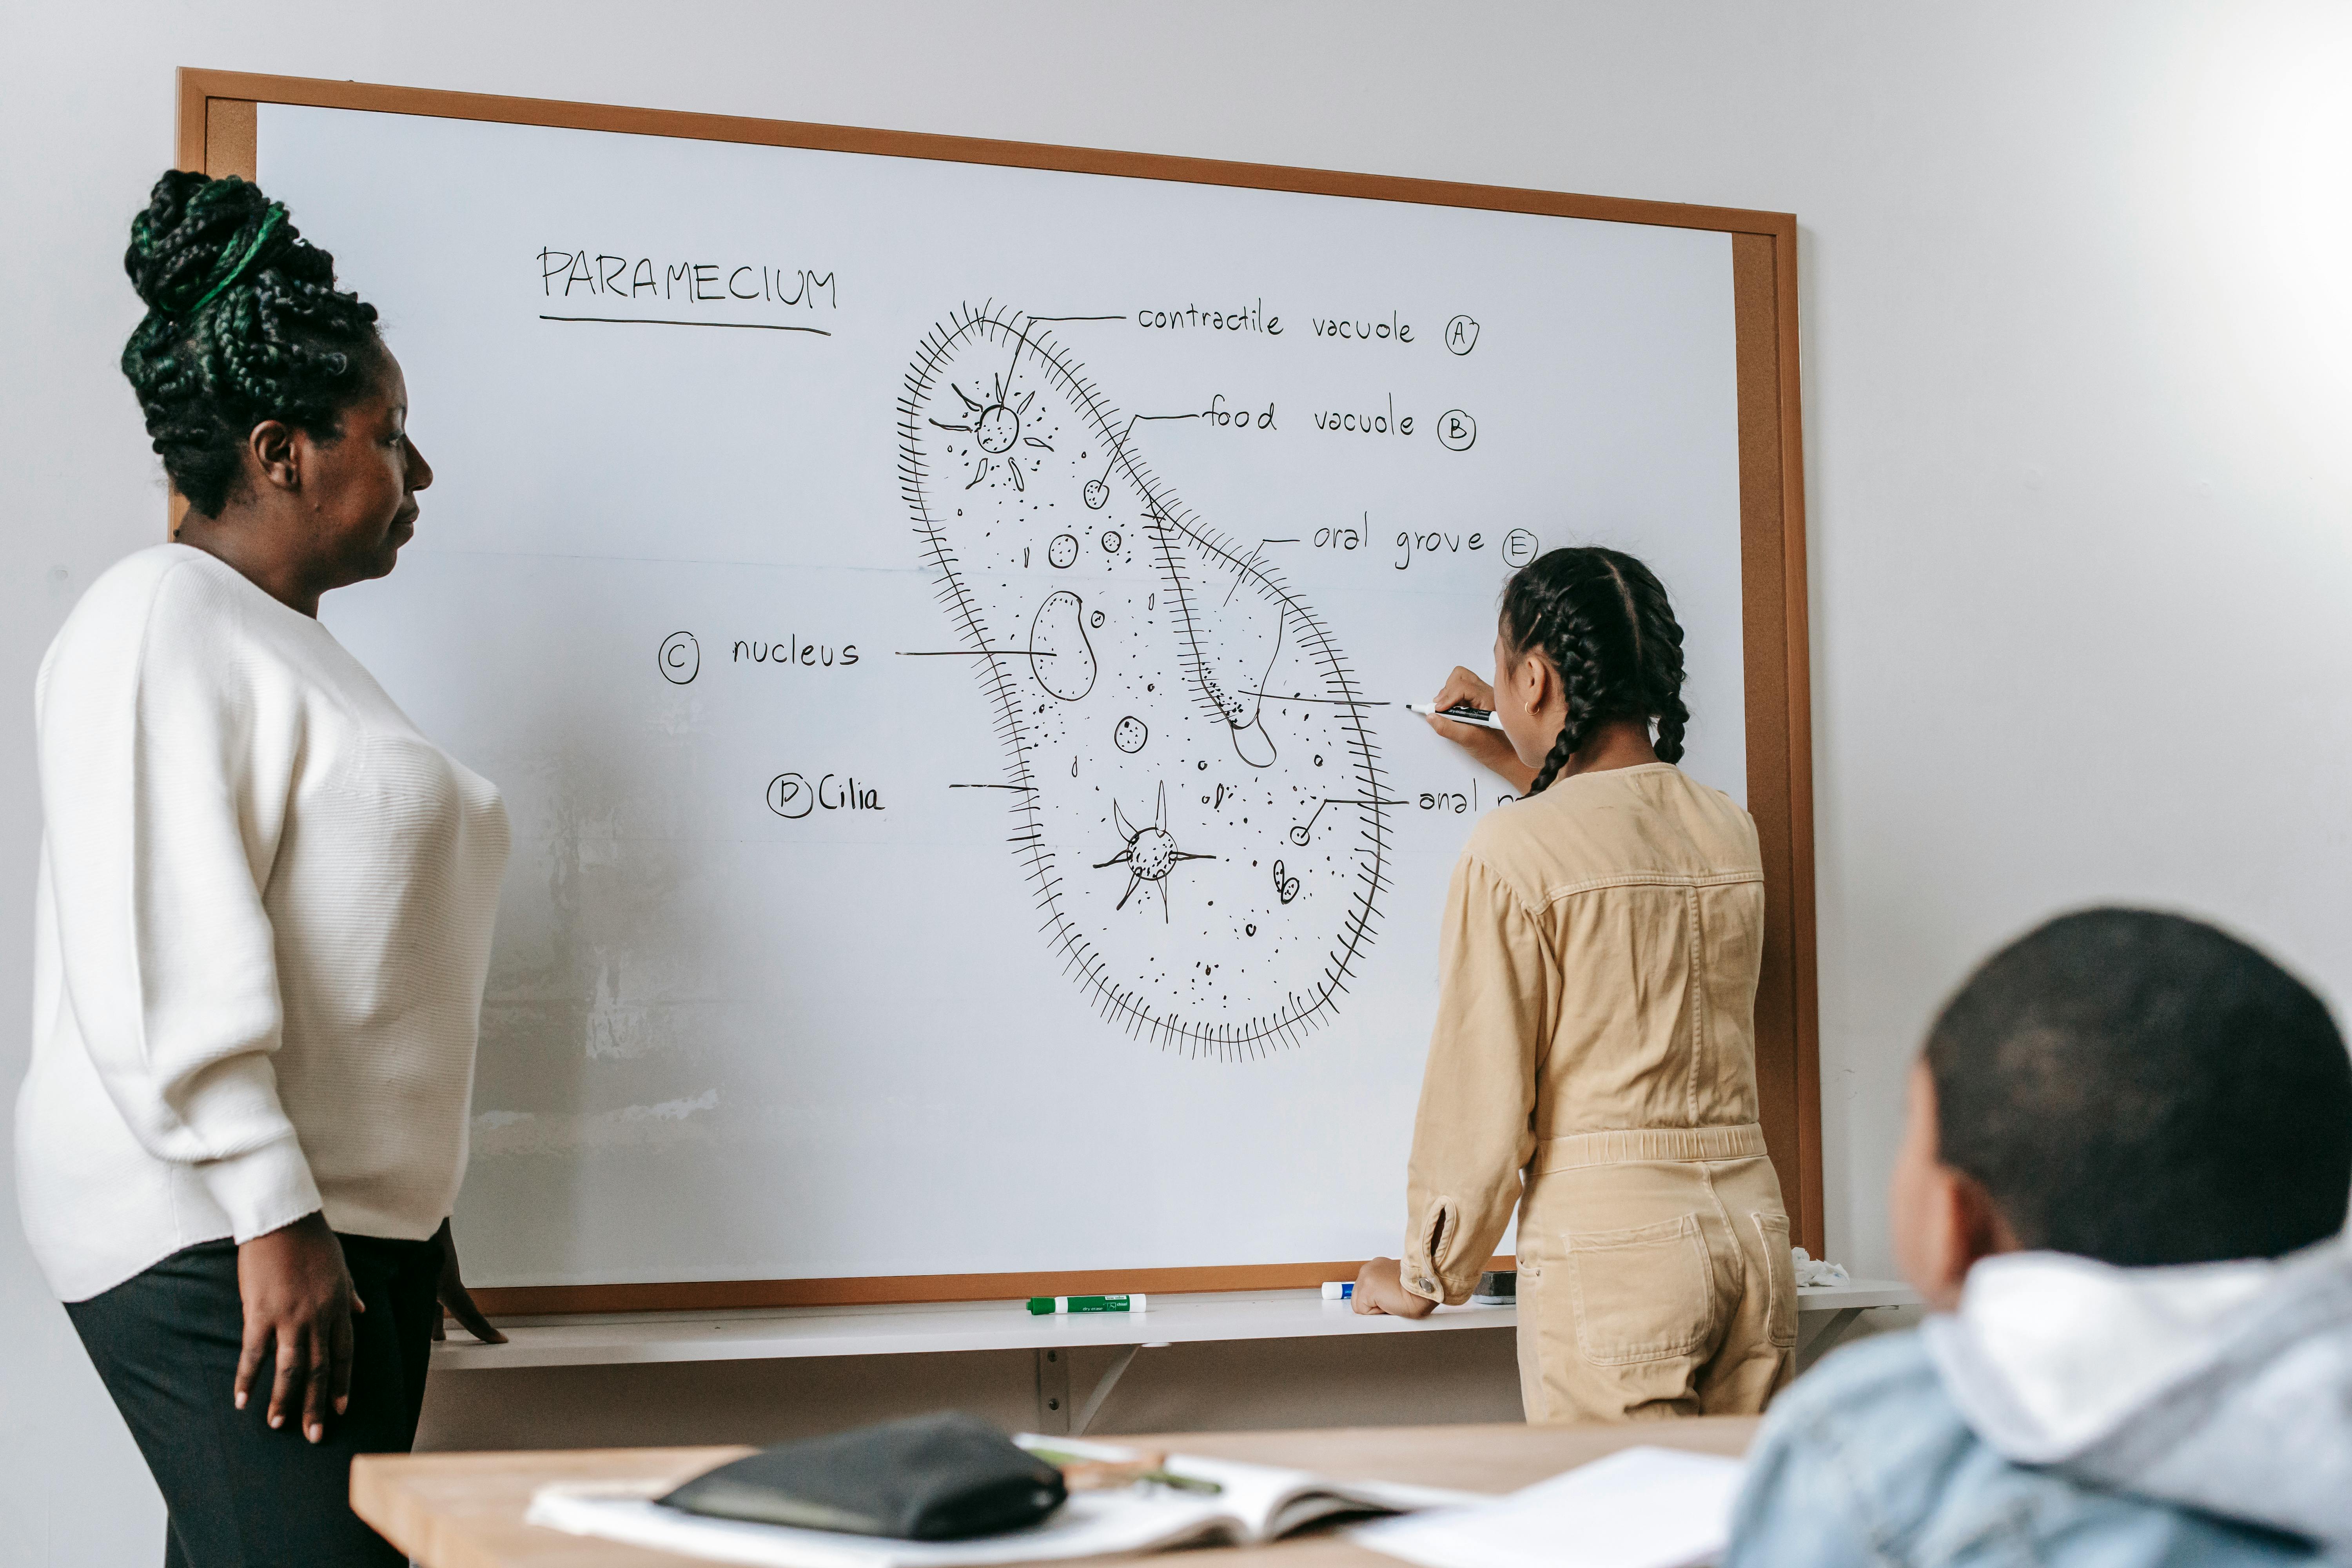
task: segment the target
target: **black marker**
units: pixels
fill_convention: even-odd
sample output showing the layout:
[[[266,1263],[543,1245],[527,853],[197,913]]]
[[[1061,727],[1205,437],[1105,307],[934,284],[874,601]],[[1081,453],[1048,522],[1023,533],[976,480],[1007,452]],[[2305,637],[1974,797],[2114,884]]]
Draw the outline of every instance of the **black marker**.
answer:
[[[1491,710],[1480,709],[1466,703],[1460,703],[1446,709],[1439,710],[1428,705],[1408,702],[1403,705],[1413,713],[1447,720],[1451,721],[1498,730],[1503,728]]]

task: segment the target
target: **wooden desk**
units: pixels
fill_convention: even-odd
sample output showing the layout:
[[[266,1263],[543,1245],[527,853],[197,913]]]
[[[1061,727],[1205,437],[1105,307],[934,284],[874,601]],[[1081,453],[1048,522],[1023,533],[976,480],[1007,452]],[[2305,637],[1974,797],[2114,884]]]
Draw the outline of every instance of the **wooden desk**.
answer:
[[[749,1451],[739,1447],[360,1457],[352,1468],[352,1500],[358,1514],[426,1568],[680,1568],[698,1560],[526,1526],[521,1521],[535,1488],[556,1480],[682,1479]],[[1221,1458],[1297,1467],[1339,1479],[1375,1479],[1498,1493],[1508,1492],[1629,1446],[1649,1444],[1731,1455],[1744,1452],[1758,1425],[1754,1417],[1724,1417],[1611,1426],[1475,1426],[1124,1436],[1118,1440]],[[1344,1564],[1396,1568],[1395,1563],[1328,1533],[1310,1532],[1287,1542],[1219,1553],[1216,1568],[1278,1561],[1282,1568],[1338,1568]]]

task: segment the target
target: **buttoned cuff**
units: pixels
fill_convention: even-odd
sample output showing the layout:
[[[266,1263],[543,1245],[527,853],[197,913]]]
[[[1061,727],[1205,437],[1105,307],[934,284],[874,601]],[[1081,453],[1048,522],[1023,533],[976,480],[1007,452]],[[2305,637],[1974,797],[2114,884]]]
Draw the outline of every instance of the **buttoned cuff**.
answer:
[[[1485,1260],[1470,1259],[1467,1283],[1458,1278],[1464,1263],[1451,1256],[1459,1245],[1459,1214],[1455,1204],[1441,1197],[1429,1202],[1411,1237],[1401,1261],[1400,1280],[1405,1291],[1439,1304],[1460,1304],[1469,1300]]]
[[[1403,1289],[1409,1293],[1442,1305],[1447,1302],[1443,1282],[1427,1270],[1426,1261],[1403,1260],[1401,1270],[1401,1282]]]
[[[324,1207],[297,1137],[289,1131],[287,1136],[239,1155],[199,1163],[194,1168],[211,1196],[229,1217],[236,1244],[280,1228]]]

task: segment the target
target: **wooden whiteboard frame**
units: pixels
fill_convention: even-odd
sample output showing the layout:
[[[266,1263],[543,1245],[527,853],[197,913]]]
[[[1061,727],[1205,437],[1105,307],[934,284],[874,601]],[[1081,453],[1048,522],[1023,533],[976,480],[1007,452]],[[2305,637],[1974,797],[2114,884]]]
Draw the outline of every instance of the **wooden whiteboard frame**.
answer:
[[[1797,222],[1791,215],[1139,153],[191,68],[178,71],[178,166],[215,176],[256,174],[257,105],[263,102],[1084,173],[1726,232],[1732,236],[1748,805],[1759,831],[1767,889],[1767,925],[1755,1021],[1761,1122],[1790,1211],[1795,1241],[1819,1257],[1824,1250],[1817,1013],[1808,609],[1797,320]],[[504,1313],[720,1309],[965,1300],[1121,1290],[1169,1291],[1293,1288],[1353,1276],[1361,1259],[1260,1266],[479,1289],[473,1293],[487,1310]]]

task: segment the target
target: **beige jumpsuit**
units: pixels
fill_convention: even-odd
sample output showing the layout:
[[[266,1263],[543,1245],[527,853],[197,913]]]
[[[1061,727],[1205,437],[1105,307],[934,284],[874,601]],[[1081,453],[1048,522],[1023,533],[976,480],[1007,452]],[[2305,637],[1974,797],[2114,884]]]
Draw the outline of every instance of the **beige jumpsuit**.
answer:
[[[1796,1302],[1788,1219],[1759,1123],[1752,1022],[1764,921],[1763,874],[1753,821],[1727,796],[1661,763],[1570,776],[1482,820],[1453,874],[1441,944],[1442,989],[1409,1165],[1405,1289],[1454,1304],[1468,1297],[1517,1205],[1518,1351],[1526,1417],[1543,1423],[1757,1412],[1793,1372]]]

